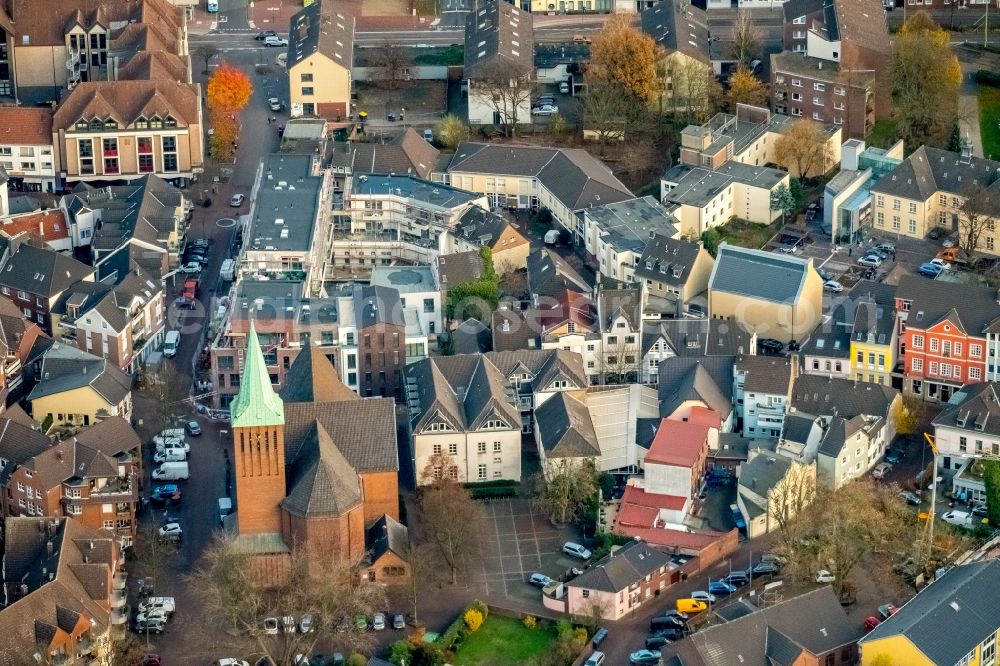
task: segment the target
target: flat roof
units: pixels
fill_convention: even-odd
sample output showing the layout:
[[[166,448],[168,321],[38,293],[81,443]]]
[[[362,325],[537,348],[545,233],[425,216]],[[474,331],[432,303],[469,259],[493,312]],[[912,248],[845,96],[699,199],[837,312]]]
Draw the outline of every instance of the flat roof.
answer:
[[[258,192],[246,238],[246,249],[254,251],[308,251],[312,242],[313,232],[318,210],[322,178],[311,175],[313,155],[289,155],[271,154],[264,159],[264,178]]]
[[[332,298],[307,298],[302,296],[303,282],[288,280],[264,280],[244,279],[239,282],[235,296],[231,317],[232,321],[253,319],[258,322],[274,320],[294,320],[300,324],[319,323],[336,323],[338,319],[337,300]]]
[[[671,203],[691,205],[701,208],[709,203],[734,182],[738,182],[770,190],[780,183],[787,176],[786,172],[766,167],[759,167],[731,161],[714,171],[682,164],[671,168],[662,178],[666,181],[676,184],[665,196],[666,200]]]
[[[398,196],[423,202],[441,208],[452,208],[467,204],[482,197],[482,195],[446,185],[409,176],[379,175],[368,175],[354,178],[352,186],[352,196]]]
[[[370,281],[371,285],[395,288],[400,294],[424,292],[437,292],[438,288],[432,268],[428,266],[376,266],[372,268]]]
[[[620,250],[629,249],[636,252],[642,252],[653,233],[671,238],[677,234],[677,220],[671,215],[669,210],[660,204],[651,195],[586,209],[585,215],[597,223],[607,242]]]

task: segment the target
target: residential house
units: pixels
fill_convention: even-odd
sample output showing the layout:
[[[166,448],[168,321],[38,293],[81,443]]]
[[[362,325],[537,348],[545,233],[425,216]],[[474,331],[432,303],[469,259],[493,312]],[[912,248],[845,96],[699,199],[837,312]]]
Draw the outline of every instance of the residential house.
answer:
[[[467,354],[482,353],[493,351],[493,338],[490,327],[477,319],[471,317],[459,323],[452,333],[452,346],[455,354]],[[527,344],[517,347],[520,349],[528,348]]]
[[[680,580],[681,576],[678,566],[667,553],[652,547],[639,539],[614,549],[610,554],[593,564],[581,575],[566,583],[567,601],[567,612],[575,616],[591,617],[597,613],[605,620],[619,620],[642,605],[651,603],[671,585]]]
[[[766,451],[751,451],[747,462],[739,465],[736,504],[747,526],[747,537],[754,538],[767,534],[772,530],[780,529],[779,517],[783,520],[793,518],[798,508],[796,499],[802,493],[795,489],[805,484],[816,484],[816,466],[803,464],[782,456]]]
[[[969,195],[983,188],[983,196],[995,200],[1000,194],[1000,162],[973,156],[967,152],[961,154],[921,145],[872,188],[874,219],[874,229],[920,239],[936,228],[947,233],[960,232],[961,207]],[[976,251],[995,256],[999,248],[995,222],[990,220],[978,239]]]
[[[110,663],[113,658],[113,642],[122,635],[129,618],[123,554],[119,545],[105,533],[88,527],[73,518],[9,518],[4,519],[5,544],[2,571],[6,604],[0,612],[0,631],[4,631],[4,655],[13,663],[58,663],[78,665],[89,663]]]
[[[678,238],[677,221],[654,197],[647,196],[585,209],[583,213],[585,245],[589,262],[596,266],[597,273],[601,276],[626,283],[635,282],[635,270],[649,240],[655,235],[669,239]]]
[[[434,263],[435,274],[442,293],[442,302],[447,304],[447,293],[450,287],[478,279],[485,274],[486,265],[480,250],[470,250],[463,252],[438,256]],[[452,319],[464,319],[459,313],[453,313]]]
[[[771,666],[775,664],[821,664],[825,666],[850,666],[858,663],[857,641],[865,634],[861,623],[844,611],[832,586],[824,586],[798,596],[780,598],[774,603],[759,604],[752,599],[743,599],[716,613],[719,622],[663,648],[664,663],[688,666],[710,666],[714,664],[742,663],[746,666]]]
[[[986,503],[985,483],[979,465],[983,460],[1000,456],[1000,391],[995,381],[966,385],[956,393],[938,416],[933,419],[935,445],[940,456],[940,467],[946,475],[952,477],[953,494],[978,503]]]
[[[46,247],[58,252],[71,252],[73,248],[69,230],[69,225],[63,211],[58,209],[37,210],[5,216],[0,223],[0,231],[8,237],[29,243],[38,247]]]
[[[658,389],[660,400],[660,416],[677,420],[686,420],[703,411],[711,411],[718,415],[720,422],[719,430],[726,433],[734,431],[738,425],[737,411],[734,407],[734,365],[741,356],[731,355],[714,356],[676,356],[665,359],[659,363]]]
[[[289,103],[292,117],[315,116],[338,122],[354,113],[351,103],[355,16],[335,10],[332,0],[318,0],[292,15],[289,27],[287,64],[289,77]]]
[[[426,358],[406,368],[406,396],[409,410],[413,452],[418,484],[428,484],[444,476],[463,482],[489,481],[496,479],[520,480],[521,414],[514,394],[506,378],[490,360],[488,355],[459,356]]]
[[[54,342],[35,363],[36,382],[26,399],[36,420],[54,425],[85,426],[113,416],[118,416],[131,423],[132,413],[132,378],[121,371],[114,363],[64,343]]]
[[[586,459],[592,461],[599,471],[629,472],[639,468],[644,450],[639,442],[638,425],[643,419],[655,419],[660,411],[655,388],[631,384],[624,386],[593,386],[583,389],[558,392],[534,411],[534,432],[537,449],[544,471],[550,478],[565,468],[576,466]]]
[[[792,177],[799,177],[797,164],[780,164],[775,153],[775,145],[782,134],[790,128],[796,119],[785,115],[774,113],[763,107],[739,105],[735,114],[718,113],[706,123],[700,126],[692,125],[685,128],[681,133],[680,164],[716,171],[731,161],[756,167],[778,164]],[[813,166],[810,175],[826,174],[839,163],[841,158],[841,127],[833,125],[824,125],[826,162]]]
[[[15,190],[55,192],[57,185],[57,174],[59,167],[54,157],[52,128],[53,114],[51,109],[15,106],[2,106],[0,110],[0,122],[4,135],[0,142],[0,165],[7,174],[9,187]]]
[[[696,498],[706,473],[706,460],[710,448],[717,448],[714,444],[718,434],[718,428],[699,421],[682,421],[663,418],[649,450],[642,461],[645,474],[642,487],[647,493],[677,496],[692,500]]]
[[[887,85],[892,48],[887,25],[885,8],[879,0],[847,1],[801,0],[783,8],[785,19],[784,52],[771,56],[772,103],[775,111],[843,127],[847,136],[863,138],[870,132],[876,121],[888,118],[891,111],[890,89]]]
[[[692,243],[653,233],[645,244],[641,255],[634,264],[634,279],[644,284],[647,295],[644,316],[649,317],[682,317],[687,311],[687,305],[694,301],[707,309],[707,286],[715,261],[700,243]]]
[[[828,318],[815,329],[801,346],[802,368],[803,373],[846,378],[852,377],[851,356],[851,343],[856,307],[849,295],[842,300],[838,299],[832,302]]]
[[[895,436],[895,414],[902,401],[899,391],[885,384],[853,381],[849,379],[813,374],[798,376],[792,389],[786,423],[789,418],[812,423],[814,439],[792,438],[797,443],[785,442],[788,429],[783,432],[779,452],[800,462],[811,463],[815,460],[818,482],[834,489],[868,472],[882,459],[889,444]]]
[[[687,239],[697,239],[710,228],[728,223],[734,217],[761,224],[770,224],[780,216],[780,211],[774,210],[770,204],[772,192],[790,183],[787,172],[765,166],[761,167],[730,161],[713,170],[682,164],[674,165],[661,179],[661,201],[676,207],[675,216],[680,220],[680,234]]]
[[[408,580],[412,574],[409,561],[410,553],[410,545],[407,526],[402,524],[389,515],[384,515],[369,528],[366,540],[369,548],[366,568],[362,574],[364,581],[378,583],[386,585],[402,583]]]
[[[635,198],[628,188],[615,177],[609,168],[584,150],[465,142],[459,145],[443,177],[443,181],[454,187],[485,194],[491,208],[531,209],[547,208],[555,222],[572,233],[577,244],[584,243],[584,229],[580,212],[589,207]]]
[[[58,328],[63,339],[68,342],[75,342],[80,349],[108,359],[125,372],[135,372],[152,350],[158,349],[163,341],[166,329],[166,306],[162,284],[136,266],[117,282],[81,282],[71,287],[65,300],[60,304]]]
[[[394,289],[400,293],[400,306],[404,309],[412,309],[417,313],[422,330],[434,338],[444,330],[442,326],[442,316],[441,294],[432,266],[377,266],[372,269],[371,286]]]
[[[993,610],[992,602],[1000,590],[1000,560],[990,559],[949,568],[945,573],[902,606],[899,610],[858,641],[862,666],[873,666],[888,658],[916,666],[928,666],[939,664],[989,664],[996,656],[1000,620]],[[947,636],[949,640],[938,640],[942,636]]]
[[[40,325],[26,318],[21,308],[14,304],[9,298],[0,297],[0,356],[2,363],[2,386],[6,401],[18,400],[23,397],[24,385],[24,369],[28,363],[36,343],[48,340]]]
[[[493,351],[518,351],[524,349],[541,349],[539,338],[540,331],[538,327],[539,323],[534,316],[529,319],[526,312],[518,309],[514,310],[503,307],[491,313],[491,327],[490,327]]]
[[[783,421],[789,404],[791,392],[798,374],[798,360],[781,357],[751,355],[738,357],[733,368],[734,401],[738,418],[742,421],[742,432],[744,437],[776,439],[780,436]]]
[[[903,392],[929,401],[947,402],[953,393],[964,384],[983,381],[986,373],[987,345],[986,330],[1000,314],[995,289],[926,279],[919,276],[904,276],[900,281],[896,295],[896,319],[904,374]]]
[[[694,73],[711,68],[708,19],[704,8],[675,0],[665,0],[654,4],[639,15],[642,32],[653,38],[662,49],[663,58],[661,64],[663,71],[669,74],[663,93],[665,108],[674,109],[686,109],[685,84]]]
[[[149,174],[126,183],[95,188],[82,183],[60,199],[59,206],[68,222],[73,247],[89,247],[98,266],[107,262],[123,261],[110,256],[120,251],[156,279],[160,278],[179,263],[181,247],[187,228],[186,222],[193,204],[181,191],[156,175]],[[129,268],[123,267],[120,272],[125,273]]]
[[[77,282],[89,282],[94,281],[96,270],[62,253],[24,243],[19,245],[0,270],[0,292],[20,308],[26,318],[39,324],[47,334],[53,335],[55,325],[53,311]]]
[[[334,182],[338,191],[344,191],[362,176],[371,174],[411,176],[421,179],[429,179],[440,152],[413,127],[407,127],[401,134],[393,135],[378,134],[367,136],[368,141],[328,142],[329,153],[323,149],[324,135],[314,148],[321,148],[321,153],[329,155],[330,168],[334,175]],[[289,128],[295,128],[298,124],[313,122],[302,118],[286,128],[281,140],[289,139]],[[322,136],[325,125],[320,125],[319,129]],[[304,153],[309,150],[295,150]]]
[[[659,378],[659,364],[668,359],[679,356],[694,357],[734,356],[756,353],[756,340],[754,335],[732,320],[714,319],[690,319],[686,318],[647,323],[643,326],[640,382],[657,385]]]
[[[896,286],[868,281],[861,281],[851,289],[849,298],[854,301],[855,313],[851,336],[850,353],[852,374],[857,381],[865,381],[888,385],[892,385],[898,347],[898,328],[895,321],[895,306]]]
[[[129,423],[121,417],[110,417],[94,424],[11,466],[9,473],[5,472],[5,492],[1,503],[4,516],[70,516],[92,530],[106,530],[123,548],[134,544],[138,529],[137,512],[142,471],[141,441]],[[40,433],[32,433],[32,439],[43,439]]]
[[[812,260],[735,246],[723,242],[718,249],[715,263],[709,282],[708,294],[709,314],[715,318],[732,318],[761,336],[785,342],[803,340],[822,320],[823,282],[813,265]]]
[[[498,274],[502,275],[510,271],[526,269],[528,255],[531,249],[529,239],[524,233],[520,224],[502,212],[493,212],[482,206],[477,205],[468,207],[458,218],[454,227],[440,237],[443,243],[442,254],[449,254],[477,250],[482,247],[490,247],[494,267]]]
[[[465,88],[468,99],[468,123],[475,125],[479,124],[501,126],[531,123],[531,81],[535,78],[533,20],[529,13],[501,0],[489,0],[466,17],[464,62]],[[502,93],[497,89],[502,87],[510,88]]]
[[[203,171],[204,153],[204,127],[200,85],[168,80],[141,80],[137,81],[95,81],[79,83],[60,104],[52,118],[53,146],[66,181],[100,183],[110,180],[133,180],[148,174],[154,174],[178,186],[184,186],[196,175]]]

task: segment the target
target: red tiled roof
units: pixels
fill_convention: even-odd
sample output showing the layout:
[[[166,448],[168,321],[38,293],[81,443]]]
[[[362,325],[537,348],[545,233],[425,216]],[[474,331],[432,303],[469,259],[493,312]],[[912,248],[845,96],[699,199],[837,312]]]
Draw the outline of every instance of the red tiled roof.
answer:
[[[0,145],[51,145],[53,140],[52,135],[52,125],[53,113],[51,109],[43,108],[4,106],[0,106]]]
[[[696,464],[703,450],[707,445],[707,435],[710,427],[702,423],[669,419],[664,418],[661,422],[650,448],[645,457],[646,462],[658,463],[690,468]]]
[[[659,512],[657,508],[622,503],[617,515],[616,524],[626,526],[651,526],[655,525]]]
[[[625,520],[622,516],[623,512],[632,507],[653,509],[657,510],[664,509],[678,511],[683,509],[687,501],[686,497],[646,492],[643,488],[633,485],[627,485],[622,498],[618,516],[618,521]],[[631,515],[642,519],[646,515],[634,510]]]
[[[49,242],[65,239],[69,237],[68,229],[63,212],[58,209],[44,211],[20,215],[3,222],[2,231],[10,236],[14,236],[21,233],[26,233],[33,238]]]
[[[674,547],[698,551],[702,550],[716,541],[725,537],[727,533],[710,533],[688,532],[670,529],[640,528],[630,528],[618,529],[616,525],[615,533],[631,537],[638,537],[651,545],[663,547]]]
[[[687,421],[693,423],[705,425],[711,428],[720,429],[721,425],[721,417],[715,410],[701,406],[695,406],[691,408]]]

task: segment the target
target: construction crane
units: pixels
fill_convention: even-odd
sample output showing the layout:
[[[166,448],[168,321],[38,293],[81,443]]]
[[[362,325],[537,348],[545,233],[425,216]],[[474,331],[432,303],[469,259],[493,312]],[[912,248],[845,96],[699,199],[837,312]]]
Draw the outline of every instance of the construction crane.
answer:
[[[921,529],[921,535],[917,543],[917,563],[921,568],[925,567],[933,555],[934,541],[934,527],[936,520],[936,498],[938,493],[937,480],[937,468],[938,450],[934,438],[930,433],[924,432],[924,437],[932,452],[931,497],[930,511]]]

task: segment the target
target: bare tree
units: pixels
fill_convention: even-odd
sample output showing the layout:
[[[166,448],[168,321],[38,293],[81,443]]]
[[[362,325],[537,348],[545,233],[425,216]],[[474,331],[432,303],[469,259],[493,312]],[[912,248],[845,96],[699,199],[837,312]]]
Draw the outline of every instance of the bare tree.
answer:
[[[793,461],[785,477],[770,490],[767,498],[770,515],[774,518],[780,529],[780,535],[786,548],[792,548],[794,535],[791,529],[792,520],[809,506],[816,496],[816,480],[815,467],[811,465],[803,465]]]
[[[384,88],[394,89],[399,87],[401,82],[405,79],[409,69],[413,66],[413,60],[408,49],[396,42],[386,40],[371,54],[371,65],[375,72],[378,85]]]
[[[523,120],[518,115],[522,107],[529,106],[536,87],[533,68],[495,60],[477,69],[472,80],[471,96],[492,109],[498,114],[507,136],[515,136],[517,123]]]
[[[547,514],[553,524],[561,525],[578,520],[583,514],[587,503],[596,498],[598,491],[597,470],[593,460],[585,459],[580,462],[567,462],[564,458],[556,467],[547,469],[545,474],[540,474],[535,477],[534,483],[535,505]]]
[[[832,158],[827,136],[823,126],[813,120],[802,118],[795,121],[785,129],[775,143],[775,161],[788,169],[794,177],[805,178],[825,173],[831,164]]]
[[[311,653],[318,638],[332,636],[344,620],[360,615],[368,616],[376,609],[384,606],[384,592],[381,586],[361,581],[358,570],[341,559],[329,558],[324,560],[321,575],[310,571],[309,557],[304,550],[293,547],[283,582],[264,581],[261,557],[240,546],[236,537],[222,534],[205,553],[191,576],[192,588],[198,596],[206,615],[225,624],[226,634],[215,633],[205,639],[213,643],[224,641],[231,643],[230,647],[256,659],[266,657],[276,666],[294,666],[295,655]],[[305,614],[312,615],[313,629],[309,632],[283,632],[275,637],[265,633],[262,619],[292,616],[298,621]],[[341,640],[349,642],[352,650],[369,641],[368,633],[356,630],[353,621],[349,623],[350,635]]]
[[[421,487],[419,496],[420,532],[427,542],[435,546],[451,575],[451,583],[456,586],[460,574],[466,573],[482,554],[483,540],[471,536],[485,533],[489,529],[485,512],[482,506],[474,500],[468,490],[456,481],[457,467],[451,458],[441,453],[432,457],[424,471],[423,479],[432,483]]]
[[[434,546],[428,543],[415,543],[411,540],[404,557],[409,567],[410,574],[408,591],[411,599],[413,624],[419,625],[418,608],[418,602],[421,595],[421,587],[426,592],[427,588],[440,583],[439,579],[442,569],[439,555]]]
[[[992,234],[995,229],[996,222],[1000,215],[1000,196],[991,193],[984,184],[976,182],[967,186],[962,193],[964,199],[959,209],[958,219],[959,237],[959,246],[968,261],[972,261],[977,250],[979,250],[984,233]]]
[[[684,112],[686,121],[698,123],[703,122],[709,118],[721,96],[721,89],[710,67],[702,62],[687,57],[669,59],[664,73],[670,89],[671,105],[675,113]]]
[[[205,43],[198,46],[194,49],[194,53],[204,62],[204,68],[203,73],[208,74],[210,63],[212,59],[222,51],[219,48],[209,43]]]
[[[638,343],[640,336],[636,334],[631,335],[619,334],[614,337],[614,342],[604,344],[602,350],[602,382],[613,384],[629,383],[638,381],[638,373],[640,361],[640,347]],[[633,342],[628,342],[629,337],[633,338]]]
[[[623,141],[647,115],[645,104],[633,93],[617,82],[597,81],[590,86],[583,101],[584,111],[584,128],[596,134],[600,143],[602,156],[609,140]]]
[[[739,63],[745,66],[760,55],[761,32],[754,22],[751,12],[747,8],[739,11],[737,19],[732,27],[730,36],[732,41],[732,56]]]

